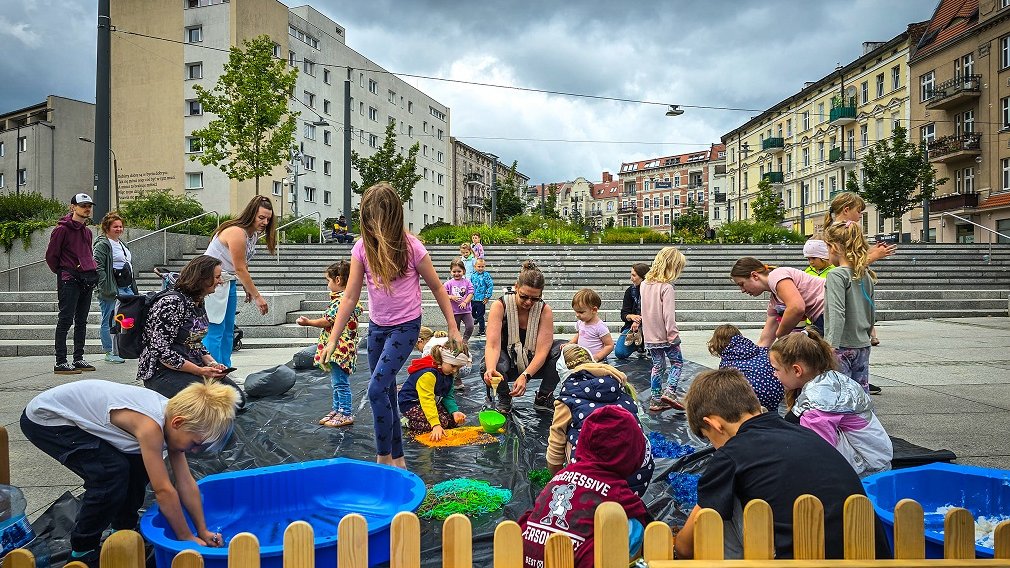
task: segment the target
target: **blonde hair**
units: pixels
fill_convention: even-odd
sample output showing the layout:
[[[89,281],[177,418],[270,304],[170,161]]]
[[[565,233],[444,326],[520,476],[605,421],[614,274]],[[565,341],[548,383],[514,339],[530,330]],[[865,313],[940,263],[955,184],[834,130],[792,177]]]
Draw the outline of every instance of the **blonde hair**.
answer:
[[[710,353],[714,356],[721,356],[729,344],[732,338],[741,334],[740,330],[735,326],[730,324],[724,324],[715,328],[712,338],[708,341],[707,346]]]
[[[649,271],[646,275],[645,281],[668,283],[677,279],[682,273],[687,262],[683,254],[675,247],[663,247],[656,256]]]
[[[584,347],[576,344],[570,344],[564,346],[562,350],[566,367],[572,370],[580,365],[593,362],[592,354]]]
[[[391,283],[401,277],[406,272],[409,252],[409,244],[404,226],[403,206],[398,193],[388,182],[382,181],[368,188],[363,194],[360,204],[360,218],[361,236],[369,269],[375,282],[387,292],[391,291]]]
[[[586,308],[594,308],[599,309],[602,305],[602,301],[599,295],[594,290],[586,288],[583,288],[576,292],[572,300],[572,307],[577,308],[581,307]]]
[[[432,338],[435,332],[429,327],[425,326],[420,326],[417,342],[421,343],[422,345]]]
[[[841,213],[845,208],[851,208],[860,211],[865,210],[866,204],[862,197],[855,193],[846,191],[838,194],[832,201],[823,221],[824,228],[828,227],[835,221],[834,217]]]
[[[852,281],[858,281],[862,279],[864,274],[869,274],[872,280],[876,283],[876,275],[869,267],[869,245],[862,230],[860,223],[851,221],[840,221],[827,226],[822,236],[823,240],[830,246],[837,246],[843,254],[852,270]]]
[[[466,242],[462,243],[461,244],[459,248],[468,250],[471,254],[473,254],[472,245],[471,247],[470,243],[464,243]]]
[[[207,441],[217,441],[229,431],[235,416],[235,406],[239,393],[232,387],[217,381],[207,379],[202,382],[193,383],[168,400],[165,412],[166,423],[178,416],[184,419],[182,429],[204,435]]]
[[[460,353],[469,355],[470,353],[468,347],[465,343],[463,343],[451,348],[448,344],[444,345],[434,345],[430,354],[435,363],[439,365],[443,364],[442,353],[443,350],[447,350],[452,353],[460,354]]]

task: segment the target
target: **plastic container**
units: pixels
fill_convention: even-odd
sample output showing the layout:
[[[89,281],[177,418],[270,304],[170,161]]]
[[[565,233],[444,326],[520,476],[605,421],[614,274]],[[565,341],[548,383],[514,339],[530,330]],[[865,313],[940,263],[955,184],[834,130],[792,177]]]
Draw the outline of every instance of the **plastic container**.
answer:
[[[493,434],[497,434],[504,425],[506,421],[506,417],[502,414],[495,410],[484,410],[479,413],[478,419],[481,425],[487,433]]]
[[[25,548],[35,537],[33,530],[25,514],[26,508],[26,500],[21,490],[17,487],[6,485],[0,485],[0,558],[16,548]]]
[[[221,532],[227,541],[237,533],[250,532],[260,540],[261,568],[282,568],[282,550],[284,530],[295,520],[307,521],[314,529],[316,566],[336,566],[337,525],[346,514],[357,513],[365,517],[369,528],[368,560],[370,565],[388,562],[390,549],[389,528],[393,517],[399,512],[417,510],[426,493],[424,482],[416,475],[403,469],[344,458],[336,458],[211,475],[199,481],[207,525],[213,531]],[[153,545],[158,568],[170,568],[172,560],[181,550],[192,549],[203,555],[205,568],[227,568],[227,548],[200,547],[194,543],[178,541],[156,504],[142,517],[140,527],[142,535]]]
[[[923,508],[925,519],[926,558],[943,558],[943,537],[944,513],[937,511],[941,508],[951,506],[967,509],[976,520],[979,516],[994,517],[1010,515],[1010,471],[997,469],[944,463],[936,463],[923,466],[889,471],[869,476],[862,481],[869,497],[893,547],[894,507],[901,499],[910,498],[918,502]],[[994,549],[976,545],[976,558],[993,558]]]

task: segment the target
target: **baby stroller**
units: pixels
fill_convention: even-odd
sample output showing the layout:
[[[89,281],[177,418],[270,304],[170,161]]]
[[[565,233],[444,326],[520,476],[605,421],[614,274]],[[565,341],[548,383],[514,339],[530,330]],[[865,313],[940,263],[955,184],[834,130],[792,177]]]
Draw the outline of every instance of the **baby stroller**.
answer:
[[[162,281],[162,290],[173,288],[179,276],[178,272],[172,272],[156,267],[152,270]],[[233,344],[233,352],[241,350],[244,333],[236,323],[234,327]],[[236,314],[240,313],[238,310]]]

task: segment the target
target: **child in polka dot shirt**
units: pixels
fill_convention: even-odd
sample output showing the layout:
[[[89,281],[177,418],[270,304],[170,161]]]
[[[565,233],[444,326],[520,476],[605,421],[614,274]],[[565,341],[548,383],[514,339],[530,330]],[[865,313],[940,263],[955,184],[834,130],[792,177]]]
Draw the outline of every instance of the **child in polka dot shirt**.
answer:
[[[548,440],[547,453],[548,468],[553,475],[575,460],[575,448],[585,419],[598,408],[613,405],[619,406],[627,410],[638,419],[637,397],[625,374],[608,364],[594,362],[588,350],[576,344],[568,344],[562,347],[562,356],[558,359],[557,368],[562,382],[559,395],[554,404],[554,415]],[[642,466],[627,479],[630,489],[640,496],[644,494],[652,478],[654,463],[650,446],[646,437],[646,450]],[[645,436],[644,430],[639,435]]]
[[[771,412],[777,412],[784,397],[784,387],[775,376],[769,358],[769,348],[759,347],[749,339],[743,336],[738,328],[728,323],[716,328],[712,337],[707,344],[711,355],[721,357],[719,368],[734,368],[740,371],[751,385],[762,405]]]

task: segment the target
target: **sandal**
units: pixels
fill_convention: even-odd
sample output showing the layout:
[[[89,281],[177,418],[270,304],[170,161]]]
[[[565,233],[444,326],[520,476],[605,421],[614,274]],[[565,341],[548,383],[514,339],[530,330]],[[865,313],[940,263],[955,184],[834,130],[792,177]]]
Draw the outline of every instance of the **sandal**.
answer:
[[[875,337],[872,337],[871,340],[871,346],[878,346],[880,343],[879,339]]]
[[[337,413],[337,415],[325,423],[325,426],[330,427],[340,427],[352,425],[354,421],[353,417]]]
[[[327,423],[336,417],[338,413],[337,411],[331,411],[317,422],[321,425],[327,425]]]

